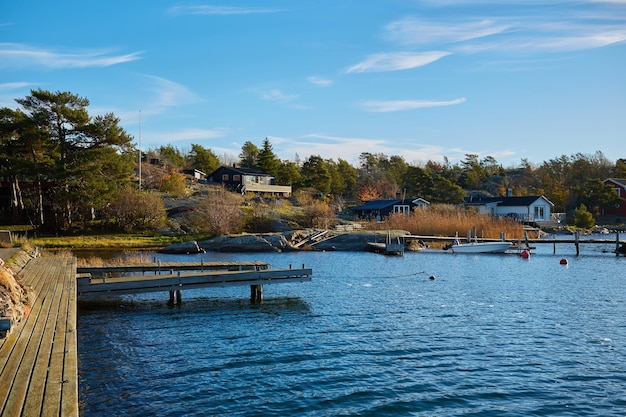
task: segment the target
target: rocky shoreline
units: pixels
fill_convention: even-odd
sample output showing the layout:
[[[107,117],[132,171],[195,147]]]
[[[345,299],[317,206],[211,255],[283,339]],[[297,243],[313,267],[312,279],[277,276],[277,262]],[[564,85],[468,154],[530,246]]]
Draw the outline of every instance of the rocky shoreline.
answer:
[[[315,231],[308,231],[293,231],[278,233],[232,235],[219,236],[213,239],[200,241],[189,241],[171,245],[161,250],[160,253],[183,254],[201,253],[210,251],[217,252],[285,252],[307,250],[330,251],[372,251],[371,243],[384,243],[387,237],[387,232],[377,231],[364,231],[334,234],[328,240],[307,241],[308,237],[315,236]],[[390,231],[392,238],[400,237],[409,234],[404,231]],[[420,245],[415,242],[415,244],[409,244],[406,250],[418,250]]]
[[[11,331],[14,325],[28,316],[34,297],[33,290],[23,285],[19,277],[19,272],[32,256],[23,251],[16,249],[15,251],[2,253],[2,256],[7,257],[7,263],[0,257],[0,339],[6,337]]]

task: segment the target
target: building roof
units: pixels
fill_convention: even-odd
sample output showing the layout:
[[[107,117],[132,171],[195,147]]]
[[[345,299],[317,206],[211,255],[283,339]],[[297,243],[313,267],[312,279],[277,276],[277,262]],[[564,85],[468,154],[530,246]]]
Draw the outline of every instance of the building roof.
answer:
[[[265,176],[272,177],[272,175],[262,171],[254,169],[228,166],[220,166],[217,170],[212,173],[211,176],[212,176],[216,173],[221,170],[226,170],[237,173],[243,175]]]
[[[542,195],[539,196],[528,196],[506,197],[482,197],[474,198],[470,197],[464,199],[464,204],[469,205],[482,205],[493,204],[495,203],[499,206],[503,206],[526,207],[531,205],[539,199],[543,199],[551,205],[555,205]]]
[[[354,208],[355,210],[359,210],[363,211],[366,210],[377,210],[385,208],[402,202],[402,200],[398,199],[373,199],[375,200],[370,200],[361,205]]]
[[[428,201],[420,198],[408,198],[404,199],[376,199],[370,200],[361,205],[354,208],[354,210],[360,211],[375,210],[379,210],[391,207],[397,205],[404,205],[415,206],[417,201],[424,202],[430,204]]]
[[[626,188],[626,179],[612,178],[608,178],[603,181],[604,182],[610,181],[624,188]]]

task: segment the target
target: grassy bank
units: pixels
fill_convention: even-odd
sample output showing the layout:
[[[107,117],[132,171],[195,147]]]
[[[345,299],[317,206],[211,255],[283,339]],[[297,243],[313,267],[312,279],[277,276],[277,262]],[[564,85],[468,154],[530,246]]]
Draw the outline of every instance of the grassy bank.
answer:
[[[31,246],[46,249],[142,249],[149,250],[162,248],[173,243],[177,243],[186,240],[193,239],[193,237],[185,236],[171,236],[120,234],[53,236],[39,236],[33,237],[23,234],[13,233],[13,241],[15,246],[22,246],[27,243]]]

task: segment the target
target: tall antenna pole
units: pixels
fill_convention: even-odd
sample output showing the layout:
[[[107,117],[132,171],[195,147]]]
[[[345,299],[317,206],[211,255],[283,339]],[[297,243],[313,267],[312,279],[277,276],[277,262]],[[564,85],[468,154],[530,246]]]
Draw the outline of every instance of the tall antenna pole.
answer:
[[[138,190],[141,191],[142,187],[142,173],[141,168],[142,162],[141,141],[141,108],[139,111],[139,138],[138,165],[138,169],[139,183]]]

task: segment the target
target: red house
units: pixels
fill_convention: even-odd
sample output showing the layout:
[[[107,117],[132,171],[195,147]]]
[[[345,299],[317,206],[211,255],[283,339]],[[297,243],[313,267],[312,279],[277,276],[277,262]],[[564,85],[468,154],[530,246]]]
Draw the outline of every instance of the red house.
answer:
[[[626,179],[607,178],[602,182],[605,184],[611,185],[615,190],[620,197],[626,199]],[[604,209],[604,214],[607,215],[623,216],[626,217],[626,200],[616,204],[614,208],[608,208]]]

